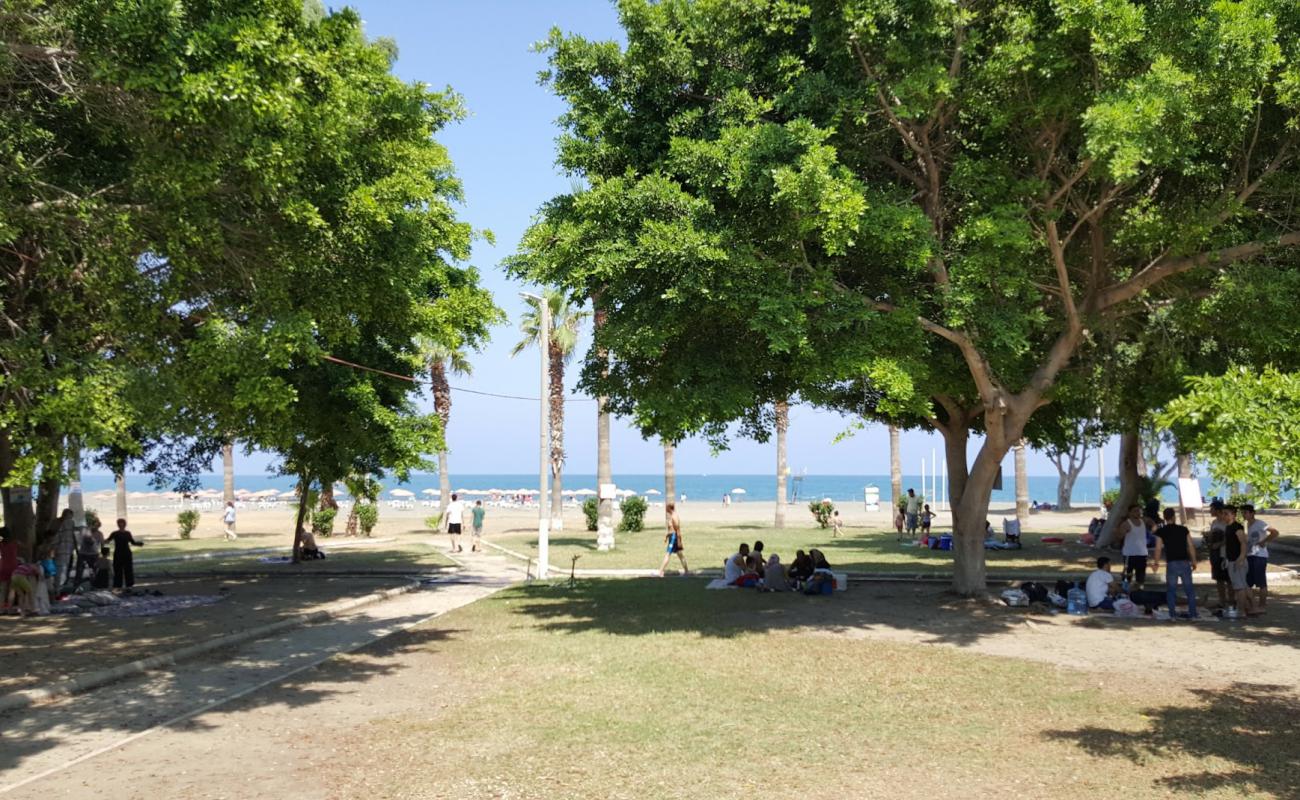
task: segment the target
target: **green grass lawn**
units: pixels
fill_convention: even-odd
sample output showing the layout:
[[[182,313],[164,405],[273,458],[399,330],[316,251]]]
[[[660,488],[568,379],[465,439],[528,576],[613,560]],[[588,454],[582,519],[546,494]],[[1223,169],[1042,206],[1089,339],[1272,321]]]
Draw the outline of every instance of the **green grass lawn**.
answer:
[[[419,571],[430,568],[455,566],[453,562],[429,545],[427,535],[421,537],[403,536],[394,542],[381,543],[373,547],[358,547],[336,548],[330,546],[337,542],[364,542],[364,539],[324,539],[317,541],[328,557],[324,560],[306,562],[296,567],[260,563],[258,555],[234,556],[220,556],[223,550],[240,549],[231,547],[195,548],[187,551],[178,549],[167,551],[168,556],[182,552],[211,552],[215,555],[211,558],[153,564],[137,564],[137,573],[144,575],[163,573],[180,574],[199,572],[292,569],[321,571],[354,569],[390,571]],[[161,553],[148,546],[136,551],[137,559]],[[278,536],[277,542],[283,544],[283,536]],[[249,548],[260,546],[249,544]]]
[[[704,592],[699,581],[581,581],[575,589],[539,583],[510,589],[401,635],[369,657],[382,660],[385,650],[405,654],[429,674],[430,695],[413,700],[410,708],[359,727],[350,745],[355,758],[337,770],[344,797],[351,783],[381,797],[639,798],[936,797],[1153,797],[1294,798],[1299,703],[1293,691],[1260,686],[1208,692],[1167,680],[1111,679],[1034,662],[992,657],[952,648],[887,642],[838,634],[871,619],[873,599],[860,592],[833,600],[740,592]]]
[[[951,572],[952,551],[931,551],[898,542],[894,532],[851,528],[844,537],[831,538],[830,531],[812,527],[788,527],[783,530],[757,524],[692,526],[682,532],[690,569],[720,569],[723,559],[735,552],[739,544],[763,540],[766,554],[777,553],[785,564],[791,563],[796,550],[821,549],[833,567],[856,572],[882,572],[912,574],[946,575]],[[615,549],[606,553],[595,550],[595,533],[567,531],[550,539],[550,562],[555,569],[568,569],[572,555],[579,555],[578,568],[658,568],[664,554],[663,533],[655,529],[634,533],[617,533]],[[1096,552],[1077,543],[1078,535],[1065,535],[1066,544],[1041,544],[1042,535],[1030,534],[1023,535],[1024,549],[1016,551],[986,551],[990,574],[1032,575],[1089,569]],[[486,537],[493,542],[530,556],[536,557],[536,532],[514,531]],[[677,570],[676,557],[669,563],[669,571]]]

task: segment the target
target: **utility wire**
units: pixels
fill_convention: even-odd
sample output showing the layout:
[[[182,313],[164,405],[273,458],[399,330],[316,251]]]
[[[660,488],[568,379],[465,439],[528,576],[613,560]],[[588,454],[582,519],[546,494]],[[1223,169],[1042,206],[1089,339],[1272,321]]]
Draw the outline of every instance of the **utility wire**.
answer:
[[[322,358],[327,361],[352,368],[373,373],[419,385],[431,385],[432,381],[428,379],[421,379],[359,364],[341,359],[330,355],[323,355]],[[448,386],[452,390],[464,393],[497,398],[534,402],[540,402],[541,398],[487,392],[454,386]],[[594,398],[582,397],[567,397],[564,402],[595,402]]]

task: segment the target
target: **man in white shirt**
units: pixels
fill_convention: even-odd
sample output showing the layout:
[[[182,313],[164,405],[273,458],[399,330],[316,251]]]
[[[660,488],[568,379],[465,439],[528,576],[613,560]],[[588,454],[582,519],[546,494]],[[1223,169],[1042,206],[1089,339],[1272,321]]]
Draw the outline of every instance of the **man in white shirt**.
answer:
[[[1246,504],[1241,506],[1247,529],[1247,586],[1257,591],[1255,606],[1261,610],[1265,607],[1268,593],[1267,582],[1267,568],[1269,556],[1267,544],[1279,536],[1279,531],[1256,517],[1254,505]]]
[[[905,500],[906,526],[910,536],[915,537],[919,522],[919,514],[922,503],[922,498],[916,495],[914,489],[908,488]]]
[[[732,585],[744,575],[745,571],[745,562],[750,552],[749,547],[747,543],[742,543],[737,552],[728,557],[724,563],[724,580],[727,585]]]
[[[1089,608],[1108,610],[1114,610],[1114,596],[1118,588],[1111,573],[1111,563],[1109,558],[1104,556],[1097,559],[1097,569],[1088,576],[1085,589]]]
[[[236,510],[233,501],[228,501],[224,510],[223,516],[224,528],[224,535],[227,540],[234,540],[238,538],[235,530],[236,516]]]
[[[452,545],[452,552],[456,553],[462,551],[460,544],[464,512],[464,504],[458,499],[458,495],[454,493],[451,496],[451,501],[447,507],[444,516],[444,524],[447,532],[450,536]]]

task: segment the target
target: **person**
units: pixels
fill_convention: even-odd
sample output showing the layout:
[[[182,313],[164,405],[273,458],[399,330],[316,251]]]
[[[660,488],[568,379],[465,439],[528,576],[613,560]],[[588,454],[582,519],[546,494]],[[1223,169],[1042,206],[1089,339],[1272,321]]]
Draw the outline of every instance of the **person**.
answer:
[[[227,501],[223,514],[224,530],[224,538],[231,541],[238,539],[235,527],[236,523],[236,509],[233,501]]]
[[[477,500],[471,511],[472,535],[472,552],[479,552],[482,548],[481,541],[483,525],[485,514],[485,509],[481,500]]]
[[[1162,553],[1166,560],[1166,603],[1171,619],[1175,618],[1177,584],[1182,582],[1188,608],[1184,618],[1197,620],[1196,598],[1193,577],[1196,567],[1196,550],[1189,530],[1176,522],[1176,509],[1168,508],[1163,511],[1164,524],[1155,531],[1156,540],[1151,569],[1158,571]]]
[[[20,557],[10,578],[7,599],[9,605],[18,609],[23,614],[36,613],[37,593],[44,584],[43,571],[39,564],[24,562]]]
[[[111,587],[113,567],[109,547],[105,546],[100,548],[100,554],[94,565],[94,571],[91,588],[105,590]]]
[[[463,552],[460,543],[464,511],[464,505],[458,498],[458,494],[453,493],[445,512],[445,521],[446,530],[450,537],[452,546],[451,552],[456,553]]]
[[[936,515],[932,512],[929,505],[925,503],[921,516],[921,529],[923,538],[928,537],[933,519]]]
[[[1228,606],[1228,589],[1229,581],[1223,552],[1227,523],[1227,511],[1221,500],[1216,500],[1211,503],[1210,509],[1213,521],[1204,540],[1210,557],[1211,575],[1216,585],[1220,609]]]
[[[669,561],[675,553],[681,562],[681,575],[685,576],[689,574],[687,563],[684,554],[684,546],[682,538],[680,519],[676,511],[675,503],[669,500],[666,504],[667,531],[665,537],[666,551],[657,575],[662,577]]]
[[[1237,518],[1237,507],[1228,504],[1224,509],[1227,516],[1223,549],[1226,570],[1233,594],[1233,598],[1237,611],[1248,616],[1257,616],[1247,583],[1247,537],[1245,528]]]
[[[812,549],[809,553],[809,558],[811,562],[812,570],[805,589],[805,594],[815,594],[830,593],[825,587],[829,583],[833,592],[834,577],[831,567],[822,552],[818,549]]]
[[[65,509],[53,526],[52,542],[55,571],[50,577],[55,591],[60,591],[67,581],[74,562],[74,555],[77,549],[76,534],[76,526],[72,509]]]
[[[1097,568],[1087,578],[1085,589],[1089,608],[1108,610],[1113,610],[1115,596],[1118,591],[1118,587],[1111,572],[1111,562],[1110,558],[1103,556],[1097,559],[1096,564]]]
[[[832,537],[837,538],[844,535],[844,524],[842,519],[838,510],[835,510],[832,515],[831,524],[832,522]]]
[[[909,536],[915,537],[919,523],[919,513],[921,505],[921,498],[916,495],[914,489],[909,488],[905,500],[906,525]]]
[[[133,588],[134,580],[132,546],[142,546],[143,542],[134,538],[132,534],[127,528],[127,521],[123,519],[117,519],[117,529],[107,538],[113,546],[113,589]]]
[[[1279,536],[1279,531],[1262,520],[1257,518],[1255,507],[1248,503],[1241,507],[1246,524],[1248,552],[1247,557],[1248,566],[1247,579],[1248,588],[1254,589],[1257,594],[1253,599],[1257,609],[1261,612],[1265,609],[1268,595],[1267,570],[1269,555],[1267,544]]]
[[[996,541],[996,532],[992,525],[990,520],[986,519],[985,524],[985,541]]]
[[[808,580],[811,576],[813,571],[812,560],[803,550],[796,550],[796,556],[786,571],[787,578],[794,588],[799,588],[802,583]]]
[[[741,543],[737,552],[728,557],[724,563],[724,580],[726,584],[731,585],[736,584],[741,579],[745,572],[745,563],[750,551],[747,543]]]
[[[1128,516],[1117,525],[1116,533],[1122,540],[1122,554],[1124,558],[1123,578],[1140,591],[1145,581],[1148,554],[1147,545],[1147,530],[1141,506],[1134,504],[1128,510]]]
[[[100,550],[104,543],[104,537],[102,531],[102,523],[96,518],[79,538],[76,559],[75,575],[73,583],[74,587],[81,585],[83,578],[83,570],[93,577]]]
[[[0,526],[0,606],[7,606],[10,584],[15,571],[19,563],[18,548],[16,540],[11,534],[8,526]]]
[[[769,591],[780,592],[789,591],[790,587],[785,574],[785,570],[777,554],[772,554],[767,561],[764,572],[764,590]]]
[[[756,568],[755,570],[761,579],[765,565],[764,543],[760,540],[756,540],[751,549],[751,558],[754,560]]]
[[[731,502],[731,495],[729,493],[722,495],[722,500],[724,507],[730,506]]]
[[[324,559],[325,555],[320,549],[311,530],[304,528],[299,545],[299,550],[300,558],[304,560],[315,560]]]
[[[893,522],[896,529],[897,537],[900,541],[905,522],[905,516],[904,505],[900,504],[895,510],[894,518]]]

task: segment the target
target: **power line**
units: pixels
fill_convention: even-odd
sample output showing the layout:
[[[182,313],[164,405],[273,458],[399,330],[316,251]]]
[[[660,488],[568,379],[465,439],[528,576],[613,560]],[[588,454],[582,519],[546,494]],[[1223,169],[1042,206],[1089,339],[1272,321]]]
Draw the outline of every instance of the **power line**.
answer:
[[[341,359],[330,355],[322,355],[324,360],[351,368],[366,371],[415,384],[428,386],[432,385],[432,381],[428,379],[420,379],[413,376],[403,375]],[[452,390],[464,393],[497,398],[534,402],[540,402],[540,398],[487,392],[454,386],[448,386]],[[580,397],[566,397],[564,402],[594,402],[594,398]]]

